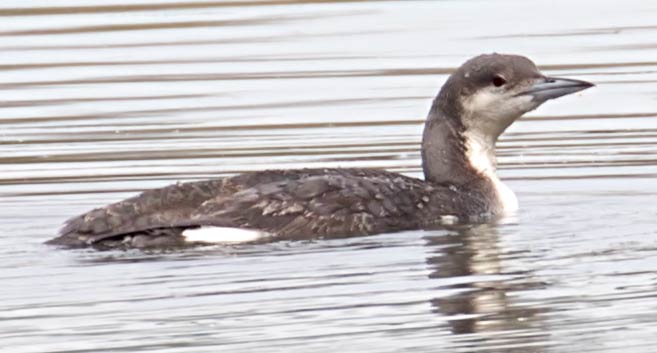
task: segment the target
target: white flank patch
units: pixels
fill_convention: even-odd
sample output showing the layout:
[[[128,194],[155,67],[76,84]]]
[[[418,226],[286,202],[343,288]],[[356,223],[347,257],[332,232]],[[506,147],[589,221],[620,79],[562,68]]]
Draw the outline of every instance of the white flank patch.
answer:
[[[265,232],[256,230],[224,227],[215,227],[210,226],[193,229],[184,230],[182,234],[186,242],[218,243],[240,243],[251,242],[269,236],[269,234]]]
[[[458,223],[459,219],[457,216],[453,215],[443,215],[439,217],[440,224],[445,225],[453,225]]]

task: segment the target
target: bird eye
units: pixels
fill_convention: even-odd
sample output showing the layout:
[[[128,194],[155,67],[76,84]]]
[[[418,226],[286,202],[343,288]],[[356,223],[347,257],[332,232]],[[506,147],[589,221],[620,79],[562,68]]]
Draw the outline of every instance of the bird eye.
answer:
[[[500,87],[504,85],[507,81],[504,78],[504,77],[497,75],[495,75],[492,80],[492,84],[496,87]]]

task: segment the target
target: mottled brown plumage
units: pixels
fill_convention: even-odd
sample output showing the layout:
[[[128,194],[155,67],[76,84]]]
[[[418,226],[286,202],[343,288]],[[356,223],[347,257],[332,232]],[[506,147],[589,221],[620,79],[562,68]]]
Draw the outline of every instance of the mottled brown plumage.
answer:
[[[472,193],[454,186],[432,185],[418,179],[376,169],[306,169],[302,170],[276,170],[242,174],[234,177],[178,184],[147,191],[139,195],[89,212],[68,221],[61,231],[59,237],[49,241],[53,244],[75,247],[93,246],[103,248],[156,247],[185,245],[180,233],[189,227],[208,226],[236,227],[262,230],[275,235],[277,239],[302,239],[347,237],[408,229],[437,227],[441,221],[439,215],[454,215],[462,217],[492,212],[494,206]],[[432,202],[438,196],[442,202]],[[464,204],[471,205],[463,209]]]

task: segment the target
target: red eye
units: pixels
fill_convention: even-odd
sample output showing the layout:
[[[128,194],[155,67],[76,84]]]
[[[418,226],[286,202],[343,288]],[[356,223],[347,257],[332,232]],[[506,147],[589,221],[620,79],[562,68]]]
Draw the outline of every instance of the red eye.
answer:
[[[503,86],[506,82],[506,80],[502,77],[497,75],[493,77],[492,82],[495,87],[499,87]]]

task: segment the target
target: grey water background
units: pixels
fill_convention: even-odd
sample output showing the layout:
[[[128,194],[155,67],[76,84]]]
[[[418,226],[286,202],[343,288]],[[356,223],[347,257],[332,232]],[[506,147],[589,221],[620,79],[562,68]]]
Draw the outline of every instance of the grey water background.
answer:
[[[219,1],[191,0],[29,1],[3,0],[0,9],[0,352],[657,352],[657,2],[640,0],[614,1]],[[549,103],[517,122],[499,142],[500,174],[517,193],[522,208],[516,218],[468,230],[415,231],[341,240],[198,248],[179,252],[125,252],[61,251],[44,245],[66,218],[146,189],[174,183],[269,168],[328,167],[381,167],[420,177],[419,143],[423,120],[432,99],[449,72],[473,55],[495,51],[528,55],[548,74],[590,80],[598,87]]]

